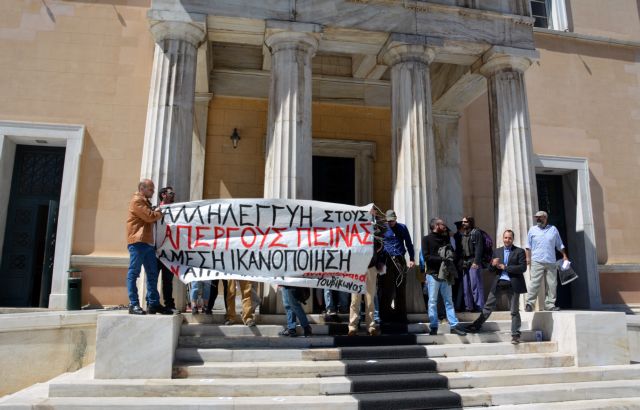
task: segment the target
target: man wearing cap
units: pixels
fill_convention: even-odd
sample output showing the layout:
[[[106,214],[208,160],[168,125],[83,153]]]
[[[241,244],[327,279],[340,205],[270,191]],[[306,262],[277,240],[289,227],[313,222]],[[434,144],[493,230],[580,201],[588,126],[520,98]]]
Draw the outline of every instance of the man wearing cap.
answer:
[[[530,272],[531,280],[526,300],[525,311],[531,312],[535,303],[540,286],[544,278],[546,286],[545,310],[553,311],[557,311],[560,309],[555,306],[557,287],[557,281],[556,250],[562,253],[563,260],[568,260],[567,254],[559,233],[555,226],[548,224],[548,216],[546,212],[542,211],[538,211],[535,215],[536,225],[530,228],[527,236],[526,253],[526,259],[527,263],[530,267]]]
[[[388,210],[385,215],[388,229],[385,230],[383,237],[383,244],[386,255],[386,274],[382,275],[379,280],[380,292],[380,320],[387,323],[392,322],[407,323],[406,300],[406,271],[415,265],[414,253],[414,249],[411,237],[406,225],[397,222],[397,216],[394,210]],[[408,250],[409,256],[409,261],[408,266],[404,255]],[[390,308],[393,301],[394,309]]]

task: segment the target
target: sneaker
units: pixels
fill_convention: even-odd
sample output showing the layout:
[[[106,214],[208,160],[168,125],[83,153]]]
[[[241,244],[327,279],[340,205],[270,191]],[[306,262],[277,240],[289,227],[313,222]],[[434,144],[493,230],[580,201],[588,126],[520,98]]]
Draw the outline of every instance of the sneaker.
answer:
[[[370,330],[369,328],[368,334],[371,336],[379,336],[380,334],[380,330],[376,328],[371,328]]]
[[[528,303],[525,307],[525,312],[533,312],[533,306],[529,304]]]
[[[556,306],[553,307],[549,309],[545,309],[548,311],[560,311],[560,308]]]
[[[438,333],[438,329],[436,328],[430,328],[429,335],[437,335]]]
[[[297,337],[297,334],[295,329],[291,329],[285,328],[278,333],[279,336],[290,337]]]
[[[208,315],[212,315],[212,310],[207,308],[206,310],[205,308],[204,314]]]
[[[511,344],[512,344],[516,345],[520,343],[520,336],[516,335],[512,336]]]
[[[129,314],[138,315],[144,315],[147,313],[138,305],[130,305],[129,308]]]
[[[348,332],[347,336],[357,336],[357,331],[355,330],[351,330],[351,328]]]
[[[156,305],[148,306],[147,310],[147,314],[151,314],[172,315],[173,314],[171,310],[167,308],[160,304]]]
[[[475,324],[470,324],[472,325],[466,326],[465,331],[468,333],[477,333],[480,331],[481,327]]]
[[[234,324],[234,321],[230,319],[226,319],[228,320],[225,320],[224,325],[229,326]]]
[[[453,334],[455,334],[461,336],[466,336],[466,332],[462,330],[457,328],[458,327],[453,327],[450,329],[450,333]]]
[[[313,335],[312,328],[310,325],[308,325],[303,328],[304,330],[304,337],[309,337]]]
[[[197,307],[193,307],[195,308],[192,308],[191,313],[193,315],[198,315],[199,313],[199,311]]]
[[[251,327],[255,327],[256,325],[255,321],[252,319],[248,319],[245,323],[246,326]]]

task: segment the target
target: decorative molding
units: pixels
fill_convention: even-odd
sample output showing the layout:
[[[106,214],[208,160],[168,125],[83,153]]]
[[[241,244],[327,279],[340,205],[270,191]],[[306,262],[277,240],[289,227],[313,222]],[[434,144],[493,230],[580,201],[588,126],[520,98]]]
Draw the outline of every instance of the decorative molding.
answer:
[[[604,265],[598,265],[597,269],[600,274],[607,274],[628,273],[636,273],[640,274],[640,264],[606,264]]]
[[[533,31],[535,35],[552,36],[581,41],[603,43],[608,45],[626,47],[640,48],[640,42],[627,40],[622,40],[608,37],[596,36],[572,32],[558,31],[549,29],[534,27]]]

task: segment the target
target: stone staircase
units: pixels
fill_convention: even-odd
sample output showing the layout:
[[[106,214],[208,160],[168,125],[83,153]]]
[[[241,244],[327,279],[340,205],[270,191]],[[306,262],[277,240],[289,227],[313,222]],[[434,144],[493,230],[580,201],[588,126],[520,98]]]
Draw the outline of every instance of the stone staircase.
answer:
[[[94,379],[91,367],[67,374],[0,400],[0,407],[20,409],[264,409],[423,409],[497,406],[501,409],[640,409],[640,365],[620,365],[576,367],[574,355],[558,352],[557,341],[535,342],[535,331],[523,331],[521,345],[510,344],[508,312],[496,312],[480,334],[461,336],[449,334],[446,323],[440,326],[438,335],[429,337],[427,325],[413,322],[405,328],[385,328],[382,336],[347,337],[345,324],[325,324],[320,317],[311,315],[314,337],[285,338],[276,336],[285,318],[280,316],[263,316],[258,318],[258,326],[250,328],[241,325],[223,326],[221,315],[197,316],[186,315],[182,326],[171,379]],[[476,316],[461,315],[461,320],[469,322]],[[523,329],[528,329],[530,325],[523,314]]]

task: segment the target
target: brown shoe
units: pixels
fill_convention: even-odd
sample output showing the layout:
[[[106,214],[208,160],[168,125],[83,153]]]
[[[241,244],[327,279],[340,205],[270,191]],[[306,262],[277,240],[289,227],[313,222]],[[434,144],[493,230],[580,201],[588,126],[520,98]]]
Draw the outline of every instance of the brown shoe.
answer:
[[[348,332],[348,336],[357,336],[357,331],[355,330],[349,330]]]
[[[520,336],[515,335],[513,336],[512,337],[511,344],[518,345],[520,342]]]

